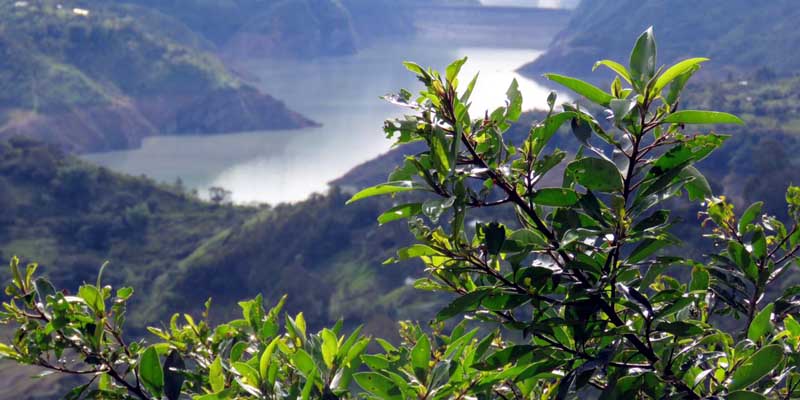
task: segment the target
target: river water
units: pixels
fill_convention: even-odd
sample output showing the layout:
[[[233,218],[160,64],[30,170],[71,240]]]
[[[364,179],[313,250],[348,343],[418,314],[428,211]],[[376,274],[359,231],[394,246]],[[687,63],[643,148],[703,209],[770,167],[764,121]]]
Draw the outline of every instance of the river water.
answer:
[[[549,90],[514,72],[517,68],[542,54],[537,50],[510,48],[438,48],[412,42],[378,42],[352,56],[321,59],[312,62],[248,60],[240,66],[255,77],[264,91],[282,100],[291,108],[322,124],[316,128],[194,136],[168,136],[147,138],[139,149],[85,155],[86,159],[118,171],[134,175],[144,174],[158,181],[175,182],[179,177],[187,188],[197,188],[202,197],[212,185],[232,190],[233,201],[239,203],[274,203],[300,201],[313,192],[325,192],[328,182],[342,175],[355,166],[388,150],[391,144],[381,131],[383,121],[404,111],[379,99],[381,95],[407,88],[413,92],[419,91],[419,83],[400,63],[407,59],[442,70],[452,60],[465,56],[470,57],[462,72],[462,81],[468,81],[478,70],[481,74],[473,97],[472,116],[503,104],[506,90],[513,79],[518,79],[526,108],[543,108]]]

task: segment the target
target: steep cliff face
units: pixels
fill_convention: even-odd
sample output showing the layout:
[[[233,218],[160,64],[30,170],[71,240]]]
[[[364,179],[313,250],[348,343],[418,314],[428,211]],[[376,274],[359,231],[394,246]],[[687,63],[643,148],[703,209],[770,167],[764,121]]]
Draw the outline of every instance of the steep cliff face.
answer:
[[[795,0],[775,0],[760,2],[745,0],[664,1],[658,0],[585,0],[575,11],[569,24],[552,42],[546,54],[522,68],[522,72],[531,76],[537,76],[544,72],[556,72],[587,77],[595,60],[609,58],[626,62],[630,49],[630,38],[635,37],[650,25],[654,26],[659,45],[659,63],[668,63],[684,57],[705,56],[712,58],[711,68],[727,67],[739,70],[749,70],[767,65],[779,72],[791,72],[800,68],[800,57],[794,49],[800,37],[800,33],[791,22],[800,17],[800,11]]]
[[[144,137],[159,134],[216,133],[305,127],[315,123],[288,109],[279,101],[240,81],[213,54],[197,49],[211,45],[183,25],[162,14],[137,7],[100,6],[92,8],[79,8],[87,2],[53,2],[45,0],[24,2],[0,2],[0,138],[20,134],[58,144],[70,151],[81,152],[131,148],[138,146]]]

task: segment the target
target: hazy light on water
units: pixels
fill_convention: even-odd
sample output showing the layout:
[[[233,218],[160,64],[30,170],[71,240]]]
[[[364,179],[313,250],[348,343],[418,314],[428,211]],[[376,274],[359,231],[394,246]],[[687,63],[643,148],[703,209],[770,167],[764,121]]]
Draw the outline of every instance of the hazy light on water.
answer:
[[[351,57],[332,58],[308,62],[251,62],[244,66],[258,76],[265,91],[286,102],[288,106],[322,123],[322,127],[299,130],[251,132],[211,136],[177,136],[148,138],[141,149],[89,155],[89,159],[117,170],[137,175],[144,174],[160,181],[173,182],[179,176],[186,186],[197,188],[203,196],[209,187],[220,186],[232,191],[234,201],[239,203],[262,202],[272,203],[301,201],[314,192],[324,192],[329,182],[343,175],[355,166],[389,150],[391,143],[381,131],[383,119],[401,115],[403,110],[379,100],[378,96],[405,88],[418,92],[419,84],[400,64],[407,59],[442,69],[454,59],[468,55],[469,60],[462,70],[461,81],[465,86],[475,73],[481,71],[473,97],[471,115],[476,118],[504,104],[506,91],[513,78],[518,80],[526,108],[544,108],[549,90],[514,72],[519,67],[539,56],[540,52],[535,50],[480,48],[436,49],[405,43],[376,46]]]

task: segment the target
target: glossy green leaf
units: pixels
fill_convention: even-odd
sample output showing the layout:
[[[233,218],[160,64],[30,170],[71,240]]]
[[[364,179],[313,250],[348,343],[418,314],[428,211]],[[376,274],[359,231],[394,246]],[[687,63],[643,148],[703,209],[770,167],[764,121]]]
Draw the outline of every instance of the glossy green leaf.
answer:
[[[479,307],[481,300],[490,292],[486,290],[477,290],[472,292],[462,295],[449,304],[438,313],[436,319],[438,321],[443,321],[463,313],[476,310]]]
[[[614,164],[609,161],[597,158],[583,158],[569,163],[566,172],[569,175],[578,183],[590,190],[597,192],[613,192],[622,190],[623,186],[623,181],[618,169]]]
[[[548,79],[560,84],[570,89],[576,93],[584,97],[592,102],[602,106],[608,106],[613,97],[612,95],[595,86],[581,80],[574,78],[556,74],[545,74],[544,76]]]
[[[559,207],[568,207],[577,203],[579,199],[578,195],[574,190],[565,188],[543,188],[538,190],[532,195],[531,200],[536,204],[544,206]]]
[[[338,352],[338,339],[334,333],[328,329],[324,329],[321,333],[322,343],[322,351],[323,361],[328,368],[328,369],[332,369],[335,358]]]
[[[259,360],[259,373],[262,378],[263,379],[267,377],[270,364],[271,364],[272,356],[277,345],[281,338],[282,337],[278,336],[273,339],[267,346],[263,352]]]
[[[523,100],[522,95],[519,89],[519,85],[516,79],[513,79],[511,84],[506,93],[507,99],[506,119],[510,121],[517,121],[522,113],[522,104]]]
[[[744,232],[747,225],[751,224],[761,213],[764,202],[759,201],[750,205],[742,214],[739,220],[738,229],[740,232]]]
[[[692,68],[677,77],[670,83],[668,92],[665,98],[666,103],[670,105],[674,105],[679,98],[681,93],[685,87],[688,81],[693,75],[696,71],[700,69],[700,65],[697,65]]]
[[[403,400],[403,396],[402,393],[396,384],[390,379],[380,373],[372,372],[361,372],[353,375],[356,382],[361,388],[381,399],[392,400]]]
[[[349,204],[359,200],[375,196],[418,190],[422,189],[421,186],[411,181],[395,181],[381,184],[361,190],[350,198],[346,203]]]
[[[309,377],[316,372],[317,368],[312,358],[304,349],[299,349],[291,356],[293,363],[304,376]]]
[[[221,360],[218,356],[212,363],[209,367],[209,382],[213,391],[216,392],[222,391],[225,387],[225,377],[223,373],[223,369],[222,367]]]
[[[708,271],[703,268],[697,267],[692,268],[692,278],[690,284],[690,291],[700,290],[703,291],[708,290],[710,282],[710,275]]]
[[[672,322],[663,322],[658,324],[655,328],[655,330],[669,333],[679,337],[692,337],[700,335],[704,332],[703,328],[690,322],[680,321],[674,321]]]
[[[468,58],[464,57],[457,60],[448,65],[446,69],[446,77],[445,75],[447,81],[452,82],[458,75],[462,67],[466,62]]]
[[[243,362],[233,362],[232,366],[242,377],[245,383],[254,387],[258,387],[260,382],[258,371],[254,368],[248,364]]]
[[[736,391],[728,394],[725,398],[727,400],[767,400],[767,397],[759,393],[750,391]]]
[[[164,387],[164,375],[158,354],[154,346],[149,346],[140,356],[138,362],[138,374],[142,383],[148,391],[156,397],[160,397],[162,395]]]
[[[386,211],[378,217],[378,222],[382,225],[394,221],[411,217],[417,215],[422,212],[422,203],[410,203],[396,206]]]
[[[653,87],[653,93],[659,95],[664,88],[680,76],[696,68],[700,64],[709,60],[708,58],[691,58],[679,62],[669,68],[658,77],[654,86]]]
[[[655,74],[657,58],[657,53],[655,39],[652,26],[639,36],[630,56],[629,67],[631,77],[635,87],[640,90]]]
[[[640,262],[644,260],[659,250],[672,243],[666,240],[650,239],[646,239],[637,246],[632,252],[626,261],[631,264],[635,264]]]
[[[731,382],[727,388],[731,391],[735,391],[744,389],[756,382],[779,366],[784,357],[782,345],[774,344],[763,347],[738,366],[733,372]]]
[[[417,338],[417,342],[411,351],[411,361],[413,370],[416,377],[422,382],[426,382],[429,365],[431,358],[431,346],[427,335],[422,334]]]
[[[535,155],[539,155],[541,151],[547,144],[558,130],[565,122],[570,120],[577,116],[577,114],[573,112],[563,112],[549,116],[546,120],[534,127],[531,132],[531,136],[530,140],[534,141],[531,152]]]
[[[97,313],[103,313],[105,310],[105,305],[102,293],[95,286],[86,284],[80,287],[78,292],[78,296],[84,299],[91,309]]]
[[[711,111],[689,110],[682,110],[669,115],[662,120],[663,123],[690,124],[735,124],[742,125],[745,123],[738,117],[728,113]]]
[[[593,71],[602,66],[608,67],[610,69],[615,72],[627,82],[630,84],[631,80],[630,74],[626,67],[619,63],[611,60],[602,60],[595,63],[593,67]]]
[[[774,308],[774,303],[771,303],[766,306],[758,313],[754,317],[748,329],[748,339],[757,342],[768,333],[772,330],[772,323],[771,321]]]

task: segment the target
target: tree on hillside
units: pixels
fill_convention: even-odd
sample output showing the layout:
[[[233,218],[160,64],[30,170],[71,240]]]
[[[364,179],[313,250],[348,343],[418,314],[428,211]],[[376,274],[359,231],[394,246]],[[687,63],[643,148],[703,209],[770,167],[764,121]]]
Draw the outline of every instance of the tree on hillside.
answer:
[[[781,287],[800,250],[800,187],[789,187],[786,197],[789,225],[761,212],[760,201],[738,214],[723,197],[715,197],[703,175],[693,166],[724,143],[726,135],[685,130],[687,126],[742,123],[736,116],[717,112],[679,109],[681,90],[706,59],[694,57],[667,68],[657,68],[655,39],[651,29],[639,36],[627,67],[608,59],[598,62],[618,74],[607,91],[568,76],[546,75],[606,111],[603,122],[575,103],[556,106],[556,95],[549,96],[549,112],[519,147],[504,142],[503,134],[521,114],[522,98],[515,81],[509,89],[507,105],[471,119],[469,105],[475,79],[460,87],[458,74],[466,59],[455,61],[443,74],[406,62],[425,87],[417,97],[405,90],[388,100],[412,110],[412,115],[386,122],[385,131],[399,143],[425,142],[427,151],[407,158],[385,183],[357,192],[351,202],[378,195],[395,195],[402,202],[377,218],[381,224],[406,219],[418,243],[398,250],[396,260],[421,259],[428,274],[414,283],[418,289],[448,293],[454,299],[436,315],[430,330],[409,322],[400,323],[402,344],[375,339],[382,352],[366,354],[371,339],[361,336],[361,329],[345,335],[341,324],[310,333],[303,314],[280,316],[285,299],[267,311],[260,297],[241,303],[242,317],[214,327],[208,321],[209,302],[200,318],[176,314],[165,328],[149,328],[156,340],[127,342],[122,331],[126,305],[134,290],[104,286],[101,271],[95,284],[83,284],[72,297],[38,276],[33,264],[23,271],[16,258],[11,261],[12,281],[2,317],[16,329],[11,342],[0,346],[0,355],[22,364],[37,365],[51,371],[87,376],[87,383],[70,392],[67,398],[210,399],[258,398],[275,399],[570,399],[788,399],[800,397],[800,323],[795,319],[800,303],[800,287]],[[719,251],[701,260],[685,259],[670,228],[674,222],[664,202],[685,194],[690,201],[704,201],[703,225]],[[569,124],[582,149],[571,156],[547,143],[564,124]],[[510,208],[516,218],[506,221],[471,222],[474,208]],[[563,170],[561,187],[541,187],[542,176]],[[457,318],[463,320],[446,330],[445,323]]]

